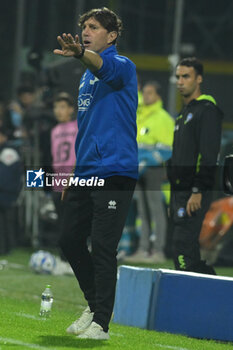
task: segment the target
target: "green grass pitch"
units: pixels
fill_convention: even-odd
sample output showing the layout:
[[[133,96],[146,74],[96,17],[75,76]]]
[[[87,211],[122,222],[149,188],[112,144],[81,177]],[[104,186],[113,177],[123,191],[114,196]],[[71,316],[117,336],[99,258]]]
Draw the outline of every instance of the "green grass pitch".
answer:
[[[172,334],[143,330],[137,328],[122,326],[112,323],[110,325],[110,341],[99,341],[79,339],[74,336],[66,334],[66,328],[80,315],[86,304],[74,277],[66,276],[36,275],[28,269],[28,263],[31,251],[21,249],[13,252],[10,256],[0,257],[0,259],[6,259],[10,262],[20,264],[24,266],[18,269],[14,268],[6,268],[0,271],[0,350],[22,350],[33,349],[46,350],[46,349],[55,350],[95,349],[138,350],[233,350],[233,343],[222,343],[209,340],[200,340]],[[47,284],[50,284],[54,295],[54,302],[50,319],[43,319],[39,317],[40,297],[42,292]],[[219,275],[233,276],[233,268],[217,269]],[[161,266],[155,265],[154,268],[172,268],[172,263],[169,261]]]

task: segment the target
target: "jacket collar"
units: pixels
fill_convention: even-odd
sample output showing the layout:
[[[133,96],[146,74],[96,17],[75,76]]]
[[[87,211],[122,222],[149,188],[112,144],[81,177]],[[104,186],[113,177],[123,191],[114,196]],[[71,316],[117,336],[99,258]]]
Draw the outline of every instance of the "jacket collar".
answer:
[[[187,106],[191,104],[194,104],[200,101],[208,101],[214,104],[215,105],[217,105],[216,100],[210,95],[203,94],[201,95],[197,98],[190,101]]]
[[[199,96],[196,100],[198,101],[203,100],[207,100],[211,102],[216,105],[217,104],[215,99],[210,95],[203,94]]]
[[[114,45],[112,45],[106,49],[101,53],[100,54],[101,57],[104,56],[111,54],[117,54],[116,46]]]

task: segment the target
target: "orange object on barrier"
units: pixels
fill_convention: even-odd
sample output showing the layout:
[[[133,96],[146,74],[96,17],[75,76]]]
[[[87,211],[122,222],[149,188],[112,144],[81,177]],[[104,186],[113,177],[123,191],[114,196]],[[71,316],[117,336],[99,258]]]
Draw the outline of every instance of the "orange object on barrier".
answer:
[[[229,230],[233,223],[233,197],[230,197],[222,199],[213,202],[209,210],[206,214],[202,227],[199,239],[200,244],[201,248],[204,248],[209,250],[213,249],[216,245]]]

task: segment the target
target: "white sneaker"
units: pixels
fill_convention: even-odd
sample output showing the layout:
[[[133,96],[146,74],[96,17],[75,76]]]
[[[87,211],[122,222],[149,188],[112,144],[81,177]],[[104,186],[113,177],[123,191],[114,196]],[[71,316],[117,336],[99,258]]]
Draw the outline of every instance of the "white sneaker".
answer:
[[[74,334],[78,335],[79,334],[86,330],[90,325],[92,322],[94,313],[90,311],[89,305],[83,312],[80,318],[73,322],[67,329],[67,333]]]
[[[158,252],[154,252],[150,257],[150,262],[153,263],[164,263],[166,260],[166,258],[163,252],[161,251],[156,251]]]
[[[149,253],[147,251],[141,250],[136,251],[133,255],[127,256],[123,259],[124,262],[135,263],[146,263],[149,256]]]
[[[102,327],[100,325],[93,321],[89,327],[81,334],[77,337],[83,339],[89,339],[104,340],[108,340],[109,338],[109,334],[108,332],[104,332]]]

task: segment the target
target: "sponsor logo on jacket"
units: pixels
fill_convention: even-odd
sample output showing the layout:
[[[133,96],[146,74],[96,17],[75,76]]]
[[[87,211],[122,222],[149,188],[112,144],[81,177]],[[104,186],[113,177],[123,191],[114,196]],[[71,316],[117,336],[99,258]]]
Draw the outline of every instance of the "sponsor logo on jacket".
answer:
[[[78,107],[79,111],[87,111],[91,103],[92,99],[92,95],[89,93],[85,94],[81,94],[78,99]]]
[[[192,113],[188,113],[188,114],[184,123],[185,124],[186,124],[190,121],[192,120],[193,116],[193,114]]]

